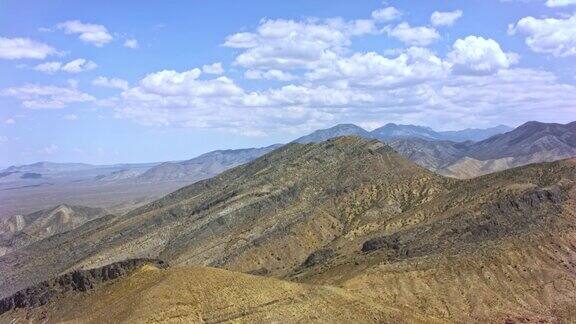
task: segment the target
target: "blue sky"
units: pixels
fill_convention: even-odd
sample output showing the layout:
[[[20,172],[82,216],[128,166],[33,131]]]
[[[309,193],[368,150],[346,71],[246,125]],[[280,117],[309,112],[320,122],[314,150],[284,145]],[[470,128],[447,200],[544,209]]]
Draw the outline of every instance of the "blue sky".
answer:
[[[423,125],[442,130],[501,125],[516,126],[528,120],[565,123],[576,119],[576,0],[364,1],[16,1],[1,0],[0,11],[0,166],[43,161],[105,163],[158,161],[186,159],[214,149],[262,146],[289,140],[316,129],[350,121],[369,129],[391,122]]]

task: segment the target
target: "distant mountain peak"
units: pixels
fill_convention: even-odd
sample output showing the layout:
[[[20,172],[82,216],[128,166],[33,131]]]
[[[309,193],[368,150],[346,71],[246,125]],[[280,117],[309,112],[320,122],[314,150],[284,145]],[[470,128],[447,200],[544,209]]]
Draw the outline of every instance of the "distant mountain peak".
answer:
[[[401,128],[420,129],[424,129],[430,131],[434,131],[431,127],[425,126],[416,125],[408,124],[407,124],[388,123],[383,126],[379,128]]]
[[[212,177],[228,169],[248,162],[267,153],[272,151],[280,146],[280,144],[275,144],[266,147],[224,150],[218,150],[205,153],[189,160],[174,162],[165,162],[150,169],[134,178],[138,182],[176,181],[188,181],[192,182]]]
[[[362,128],[354,124],[350,123],[342,123],[334,126],[331,128],[358,128],[362,129]]]
[[[404,139],[408,138],[438,141],[452,141],[456,142],[477,141],[483,140],[497,134],[504,133],[513,129],[504,125],[500,125],[484,129],[476,128],[470,128],[458,131],[446,131],[438,132],[427,126],[423,126],[406,124],[388,123],[369,132],[354,124],[348,123],[343,124],[338,124],[329,128],[317,130],[305,136],[298,138],[293,142],[302,143],[321,142],[337,136],[346,136],[351,135],[360,136],[366,138],[375,138],[384,141],[395,139]]]
[[[442,136],[428,127],[412,125],[402,125],[391,123],[385,125],[372,131],[371,134],[372,136],[381,140],[386,140],[396,138],[419,138],[437,140],[441,140]]]
[[[302,144],[322,142],[335,137],[344,136],[358,136],[366,138],[371,138],[370,132],[356,125],[352,124],[339,124],[332,127],[325,129],[317,130],[310,134],[299,138],[293,141],[293,142]]]

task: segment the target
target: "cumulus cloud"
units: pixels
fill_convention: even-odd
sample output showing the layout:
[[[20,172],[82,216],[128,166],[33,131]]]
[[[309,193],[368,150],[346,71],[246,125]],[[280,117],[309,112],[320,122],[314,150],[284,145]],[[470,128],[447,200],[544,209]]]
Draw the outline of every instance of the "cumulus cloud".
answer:
[[[135,49],[139,48],[139,44],[137,40],[130,38],[132,39],[127,39],[123,44],[123,46],[131,49]]]
[[[68,62],[62,66],[62,70],[69,73],[78,73],[84,71],[91,70],[97,67],[97,64],[92,61],[87,60],[82,58]]]
[[[247,70],[244,75],[248,79],[264,79],[271,80],[286,81],[290,81],[296,79],[296,77],[290,73],[279,70],[272,69],[272,70],[263,71],[259,70]]]
[[[457,74],[491,74],[501,69],[505,69],[517,62],[518,58],[516,54],[512,53],[505,53],[501,48],[498,42],[492,39],[486,39],[482,37],[473,36],[469,36],[463,39],[458,39],[453,45],[453,49],[448,55],[448,60],[453,66],[453,71]]]
[[[214,126],[223,119],[228,119],[227,113],[223,111],[228,107],[234,106],[233,102],[240,102],[245,92],[230,79],[224,76],[206,80],[199,78],[202,73],[200,69],[196,68],[191,70],[181,72],[165,70],[149,74],[139,81],[137,85],[123,92],[117,115],[137,120],[144,125],[173,125],[201,127]]]
[[[38,65],[34,67],[35,70],[51,74],[61,71],[71,73],[77,73],[94,69],[97,67],[97,64],[92,61],[81,58],[65,63],[55,61],[51,62],[46,62]]]
[[[565,19],[547,18],[540,19],[529,16],[521,19],[514,25],[509,26],[509,34],[519,34],[527,36],[525,41],[529,48],[535,52],[549,54],[558,57],[566,57],[576,55],[576,14]]]
[[[254,32],[237,33],[227,37],[223,46],[239,49],[234,64],[245,69],[244,78],[278,80],[287,83],[280,86],[254,90],[245,89],[228,77],[209,77],[206,66],[185,71],[160,71],[151,73],[123,92],[114,106],[118,117],[131,119],[141,124],[220,129],[245,134],[263,134],[273,131],[302,131],[337,123],[354,121],[366,123],[386,117],[387,121],[414,123],[420,121],[430,124],[430,120],[440,120],[443,127],[476,126],[480,123],[505,122],[491,119],[503,115],[506,122],[513,123],[547,106],[546,99],[554,103],[554,111],[568,111],[574,107],[573,99],[551,99],[575,87],[561,83],[551,74],[534,70],[512,69],[519,55],[505,52],[495,40],[472,36],[456,40],[451,51],[443,57],[424,47],[439,38],[438,32],[432,27],[412,27],[407,23],[386,27],[381,31],[414,47],[379,53],[375,51],[355,52],[351,49],[352,40],[359,35],[376,34],[373,20],[370,24],[365,20],[345,21],[341,19],[310,19],[303,21],[281,20],[262,20]],[[535,89],[536,97],[530,95],[527,89]],[[479,93],[496,98],[481,99]],[[446,25],[448,19],[443,16],[442,22],[436,24]],[[506,93],[495,94],[500,89],[506,89]],[[540,86],[547,91],[536,91]]]
[[[119,78],[108,78],[106,77],[100,76],[95,79],[92,82],[93,85],[102,87],[113,88],[117,89],[124,90],[128,89],[129,85],[127,81]]]
[[[461,76],[447,80],[438,94],[459,111],[446,110],[453,121],[459,114],[463,123],[470,123],[471,119],[486,120],[495,123],[499,120],[511,124],[531,120],[549,120],[551,115],[568,116],[576,109],[576,86],[561,83],[557,80],[556,76],[549,72],[531,69],[505,69],[492,75],[480,76]]]
[[[433,26],[452,26],[458,19],[462,17],[463,13],[461,10],[454,10],[456,11],[448,12],[443,12],[435,11],[431,16],[430,20]]]
[[[89,43],[98,47],[100,47],[112,41],[113,37],[108,31],[106,27],[102,25],[86,23],[76,20],[69,21],[63,22],[55,26],[59,29],[63,29],[66,34],[79,34],[79,39],[86,43]]]
[[[212,79],[200,79],[201,69],[193,69],[188,71],[179,72],[173,71],[161,71],[149,74],[135,86],[122,93],[121,101],[117,106],[117,116],[125,118],[129,118],[146,125],[173,125],[185,127],[210,127],[250,135],[264,134],[265,130],[275,124],[279,127],[296,126],[315,124],[320,125],[319,119],[328,118],[329,114],[313,109],[309,110],[303,107],[307,105],[326,106],[347,104],[366,101],[370,97],[342,89],[334,89],[324,86],[310,87],[290,85],[277,89],[265,90],[261,92],[246,92],[227,77],[220,77]]]
[[[245,134],[260,134],[272,131],[303,131],[347,121],[365,121],[370,118],[376,120],[382,116],[398,122],[427,123],[437,119],[445,127],[473,126],[482,123],[506,122],[513,123],[527,119],[541,119],[546,117],[539,114],[568,113],[576,108],[576,90],[574,86],[560,83],[553,74],[537,70],[521,69],[502,69],[490,75],[449,75],[444,67],[438,66],[436,73],[423,74],[420,80],[415,76],[406,75],[407,82],[388,82],[365,84],[370,79],[362,76],[348,75],[349,82],[337,84],[309,82],[250,92],[239,88],[231,93],[227,91],[206,93],[198,90],[190,91],[178,85],[175,92],[165,90],[156,81],[154,87],[144,86],[144,79],[135,87],[125,91],[116,111],[118,117],[131,119],[145,125],[159,125],[218,129]],[[186,72],[176,72],[162,82],[173,87],[173,79],[182,79],[176,83],[197,82],[196,71],[187,77]],[[364,58],[359,57],[355,60],[382,60],[374,54],[365,54]],[[420,53],[424,58],[427,54],[430,60],[442,66],[442,61],[431,54]],[[420,57],[422,69],[426,62]],[[371,79],[378,81],[378,75]]]
[[[202,68],[202,71],[207,74],[213,74],[217,75],[225,73],[224,72],[224,70],[222,66],[222,63],[219,62],[208,65],[204,65]]]
[[[387,22],[395,20],[400,18],[402,14],[399,10],[392,6],[380,9],[373,11],[371,15],[374,20],[378,22]]]
[[[426,46],[430,44],[440,38],[440,36],[437,31],[433,28],[421,26],[417,27],[411,27],[408,23],[404,22],[392,28],[388,28],[387,31],[389,35],[396,38],[402,42],[408,45],[415,46]]]
[[[562,7],[572,5],[576,5],[576,0],[547,0],[546,5],[546,6],[551,7]]]
[[[52,47],[43,43],[26,38],[10,38],[0,37],[0,59],[45,59],[47,56],[57,54],[57,51]]]
[[[78,119],[77,115],[73,114],[68,114],[64,116],[63,115],[63,119],[70,121],[74,121]]]
[[[9,118],[5,120],[4,123],[8,125],[15,124],[16,122],[14,118]]]
[[[378,32],[372,20],[363,20],[345,21],[338,18],[333,19],[298,21],[280,19],[276,20],[262,20],[255,33],[247,32],[238,33],[228,36],[223,45],[227,47],[242,49],[242,53],[235,58],[235,64],[246,68],[264,70],[306,68],[310,68],[325,60],[335,56],[349,46],[352,37]]]
[[[412,27],[405,22],[384,27],[376,27],[382,22],[397,20],[400,15],[374,11],[372,19],[345,20],[341,19],[262,20],[254,30],[229,35],[222,45],[235,49],[234,66],[248,79],[278,80],[283,83],[268,83],[267,87],[245,88],[227,75],[219,62],[182,71],[162,70],[150,73],[130,85],[125,80],[102,77],[93,80],[92,85],[116,88],[123,91],[116,97],[94,100],[94,105],[108,105],[118,118],[126,118],[145,125],[202,128],[221,130],[251,136],[259,136],[274,132],[302,132],[342,122],[356,122],[375,127],[384,122],[424,123],[444,128],[473,126],[496,123],[514,123],[528,119],[540,119],[541,114],[567,114],[575,109],[576,87],[561,82],[551,73],[537,70],[512,68],[519,58],[515,53],[506,53],[496,41],[476,36],[470,36],[456,41],[448,54],[442,55],[424,47],[441,37],[433,27]],[[397,38],[409,46],[403,49],[355,52],[351,46],[354,39],[363,35],[382,33]],[[462,15],[457,12],[432,14],[431,23],[438,26],[450,25]],[[68,90],[79,92],[73,85]]]
[[[72,86],[67,87],[47,86],[32,84],[28,84],[23,86],[6,88],[0,91],[0,95],[12,97],[19,99],[24,107],[32,109],[56,109],[63,108],[72,103],[88,102],[96,99],[92,96],[82,92]]]
[[[178,72],[171,70],[165,70],[149,74],[139,82],[139,86],[135,89],[131,89],[131,94],[147,94],[173,96],[192,96],[199,100],[206,97],[231,96],[243,93],[243,90],[230,79],[226,77],[219,77],[215,79],[203,80],[198,79],[202,72],[197,68],[191,70],[182,72]]]
[[[54,62],[46,62],[35,66],[34,68],[35,70],[51,74],[60,71],[62,67],[62,63],[60,62],[52,61]]]
[[[307,73],[307,77],[311,80],[330,80],[335,81],[341,84],[363,87],[373,87],[390,88],[408,85],[435,79],[443,77],[448,72],[448,65],[430,51],[424,48],[411,47],[393,59],[374,52],[362,53],[355,53],[350,57],[337,59],[333,64],[326,68],[318,69]]]

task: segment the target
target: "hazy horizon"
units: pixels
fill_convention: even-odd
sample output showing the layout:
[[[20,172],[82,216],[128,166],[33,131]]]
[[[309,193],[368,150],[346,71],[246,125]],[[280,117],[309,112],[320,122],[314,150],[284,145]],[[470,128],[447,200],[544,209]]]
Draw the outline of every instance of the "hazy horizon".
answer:
[[[262,146],[254,147],[229,147],[217,148],[202,152],[192,156],[186,157],[182,159],[176,159],[157,161],[111,161],[108,163],[93,163],[85,161],[49,160],[39,160],[26,163],[4,165],[0,165],[0,170],[13,166],[17,166],[28,165],[38,163],[52,163],[71,164],[76,163],[83,164],[102,165],[135,164],[148,164],[152,163],[175,162],[187,160],[212,152],[222,150],[237,150],[270,146],[274,145],[285,144],[292,141],[298,137],[306,135],[310,133],[303,133],[294,137],[290,138],[285,142],[272,143]],[[485,128],[500,127],[511,127],[507,125],[500,124],[498,125],[490,126]],[[377,128],[363,128],[369,132]],[[476,128],[466,128],[464,129],[456,129],[455,131],[474,129]],[[326,127],[330,128],[338,126],[343,124],[337,124]],[[428,127],[429,126],[417,125],[410,125],[414,126]],[[436,132],[438,130],[432,129]],[[310,132],[317,131],[314,130]]]

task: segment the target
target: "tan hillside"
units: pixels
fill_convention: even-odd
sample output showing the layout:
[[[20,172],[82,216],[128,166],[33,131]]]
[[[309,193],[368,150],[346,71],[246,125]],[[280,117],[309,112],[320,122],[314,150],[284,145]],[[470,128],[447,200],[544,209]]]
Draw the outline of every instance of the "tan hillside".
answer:
[[[348,323],[353,322],[376,323],[427,323],[440,322],[432,318],[426,318],[382,305],[376,301],[340,288],[308,285],[233,272],[221,269],[194,267],[176,267],[163,270],[151,265],[145,265],[126,278],[108,283],[86,293],[69,293],[49,304],[31,309],[19,309],[0,315],[0,322],[13,320],[30,321],[98,323],[153,323],[164,322],[181,323],[258,322],[313,322]]]
[[[576,160],[568,160],[526,166],[467,180],[444,178],[415,165],[380,142],[344,137],[317,144],[291,144],[214,178],[196,183],[122,216],[106,216],[58,236],[46,239],[0,259],[2,298],[38,282],[75,269],[96,267],[131,258],[149,258],[165,260],[171,267],[208,266],[308,284],[344,288],[367,303],[398,310],[402,313],[456,322],[487,322],[522,321],[569,322],[576,319],[572,309],[576,309],[575,245],[576,229]],[[269,310],[275,317],[293,316],[278,310]]]

